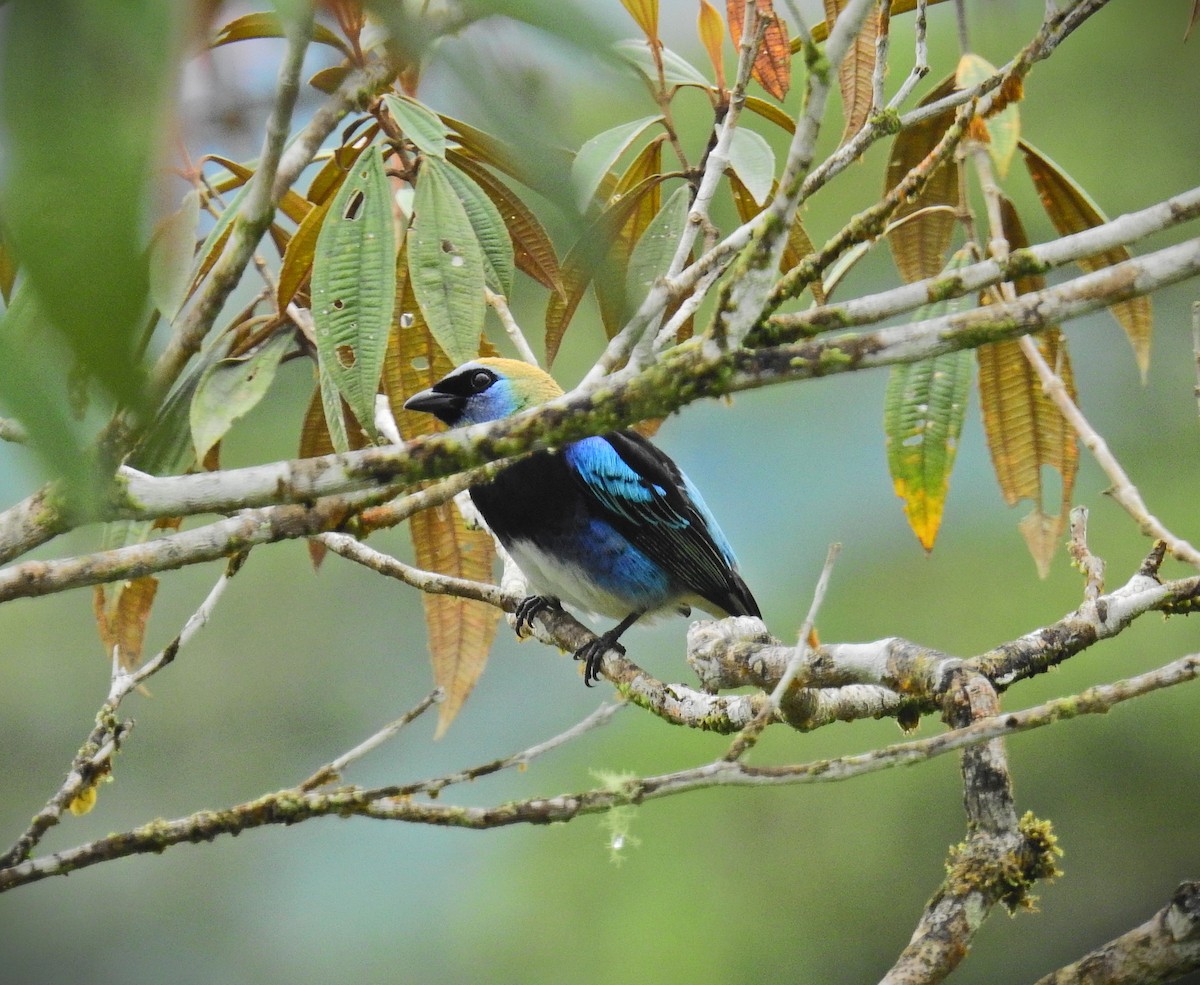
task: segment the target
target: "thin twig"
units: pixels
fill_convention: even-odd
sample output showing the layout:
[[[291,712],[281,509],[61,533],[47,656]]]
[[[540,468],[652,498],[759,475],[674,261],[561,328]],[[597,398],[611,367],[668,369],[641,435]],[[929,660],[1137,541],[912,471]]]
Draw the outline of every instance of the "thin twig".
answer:
[[[519,357],[524,361],[535,366],[539,365],[538,359],[529,344],[523,332],[515,320],[504,296],[485,288],[485,301],[496,313],[510,340],[517,349]]]
[[[169,847],[274,824],[295,824],[318,816],[363,816],[407,822],[481,830],[523,823],[545,824],[608,811],[616,807],[718,786],[767,786],[840,781],[869,773],[922,762],[979,743],[1088,714],[1106,713],[1122,702],[1200,677],[1200,654],[1191,654],[1150,672],[1021,711],[1009,712],[931,737],[900,743],[867,753],[792,765],[754,767],[741,762],[716,762],[663,775],[628,781],[619,792],[607,787],[579,793],[509,802],[491,807],[470,807],[396,798],[393,787],[365,790],[350,787],[327,794],[315,791],[298,796],[290,790],[220,811],[207,811],[171,821],[160,820],[145,826],[0,869],[0,892],[117,858],[151,852],[160,853]]]
[[[409,785],[399,789],[392,795],[398,797],[412,796],[421,793],[435,796],[448,786],[471,781],[510,768],[524,768],[533,760],[597,728],[606,725],[618,712],[629,706],[624,702],[607,702],[600,705],[579,722],[555,736],[522,751],[484,764]]]
[[[1070,538],[1068,550],[1075,566],[1085,577],[1084,599],[1091,601],[1097,599],[1104,591],[1105,562],[1090,551],[1087,541],[1087,531],[1088,511],[1086,507],[1079,506],[1071,509],[1069,522]]]
[[[444,699],[444,690],[439,686],[398,719],[394,720],[358,745],[320,768],[307,779],[294,788],[299,792],[308,792],[341,779],[346,767],[393,738],[430,708]]]
[[[50,828],[59,823],[63,811],[110,771],[112,757],[132,727],[132,722],[121,722],[116,718],[121,702],[137,687],[172,661],[178,653],[206,623],[229,581],[245,561],[244,555],[231,560],[198,609],[189,618],[180,632],[165,648],[135,671],[124,671],[114,653],[114,667],[108,696],[96,716],[96,726],[80,748],[62,785],[33,818],[29,827],[0,859],[0,870],[24,860]]]
[[[830,545],[805,619],[801,626],[795,652],[764,706],[751,723],[741,730],[723,757],[727,761],[738,760],[755,745],[762,732],[778,713],[788,692],[810,652],[816,617],[818,611],[824,600],[833,566],[841,551],[841,544],[835,543]]]
[[[1020,339],[1021,349],[1037,373],[1044,391],[1071,425],[1084,445],[1114,485],[1107,492],[1135,521],[1143,534],[1165,542],[1168,550],[1175,558],[1200,568],[1200,552],[1187,541],[1175,535],[1150,512],[1139,491],[1110,450],[1106,442],[1084,416],[1070,395],[1063,381],[1046,362],[1034,341],[1027,336]]]

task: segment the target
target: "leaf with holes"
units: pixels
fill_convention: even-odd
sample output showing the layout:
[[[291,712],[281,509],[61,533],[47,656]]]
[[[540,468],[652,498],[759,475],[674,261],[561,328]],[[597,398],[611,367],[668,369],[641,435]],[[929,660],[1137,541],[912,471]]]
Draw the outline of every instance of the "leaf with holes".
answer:
[[[486,312],[484,292],[486,283],[483,253],[470,218],[447,173],[449,166],[434,157],[426,160],[418,177],[413,206],[414,217],[407,240],[408,272],[416,300],[435,339],[457,365],[477,355]]]
[[[1026,141],[1021,141],[1019,145],[1027,168],[1037,190],[1044,209],[1060,235],[1066,235],[1104,224],[1108,219],[1087,193],[1053,161]],[[1148,371],[1153,323],[1152,302],[1147,295],[1112,304],[1109,309],[1125,332],[1133,348],[1137,364],[1144,380]],[[1132,255],[1126,247],[1119,246],[1077,261],[1079,267],[1089,272],[1105,268],[1129,259]]]
[[[222,359],[210,365],[199,381],[190,406],[189,418],[193,443],[197,460],[202,461],[213,446],[223,438],[233,424],[256,406],[269,389],[280,361],[292,342],[291,332],[279,332],[268,339],[247,355]]]
[[[511,294],[515,275],[515,258],[513,245],[503,218],[496,206],[480,186],[470,177],[454,166],[446,166],[444,172],[462,203],[480,246],[484,262],[485,283],[490,290],[507,297]]]
[[[318,352],[318,365],[327,416],[338,406],[329,402],[334,393],[341,393],[363,429],[375,436],[374,418],[375,397],[383,366],[395,300],[395,266],[396,248],[390,191],[380,150],[374,147],[360,157],[338,191],[318,235],[312,274],[312,312]]]
[[[896,366],[890,370],[885,396],[884,427],[888,464],[896,495],[903,500],[907,520],[924,549],[931,552],[939,529],[965,414],[974,364],[968,349]],[[965,303],[962,298],[925,305],[915,313],[914,322],[956,311]],[[965,266],[971,258],[967,250],[957,252],[946,272]]]
[[[563,290],[558,260],[553,243],[541,223],[515,192],[475,160],[459,152],[451,150],[447,154],[447,159],[454,167],[468,176],[482,189],[499,211],[513,246],[516,267],[550,290],[560,294]]]
[[[648,128],[662,120],[661,115],[647,117],[614,127],[591,138],[583,144],[576,156],[571,168],[571,180],[577,196],[576,200],[581,210],[587,209],[601,184],[619,158]]]
[[[423,154],[433,157],[445,158],[447,145],[447,127],[437,115],[421,103],[410,97],[386,93],[383,98],[389,113],[404,134]]]
[[[910,282],[933,276],[943,269],[952,240],[956,222],[952,209],[958,205],[959,189],[956,167],[944,164],[933,173],[921,194],[901,205],[895,215],[888,241],[896,266],[905,281]],[[911,169],[919,166],[953,123],[955,111],[949,110],[922,121],[902,131],[893,142],[887,167],[884,191],[889,191],[901,182]],[[921,105],[928,105],[954,92],[954,77],[948,77],[921,101]],[[916,213],[923,213],[906,222],[901,220]]]

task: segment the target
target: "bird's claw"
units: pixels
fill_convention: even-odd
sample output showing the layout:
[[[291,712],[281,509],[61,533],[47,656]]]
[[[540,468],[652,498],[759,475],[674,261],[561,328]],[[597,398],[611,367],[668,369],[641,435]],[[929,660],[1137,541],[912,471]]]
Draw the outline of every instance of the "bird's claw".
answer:
[[[559,603],[554,599],[544,596],[527,596],[519,602],[514,612],[514,627],[518,637],[523,638],[531,634],[533,620],[540,613],[548,609],[560,608]]]
[[[608,634],[604,634],[586,643],[575,652],[574,659],[584,661],[584,682],[586,686],[590,687],[600,679],[600,671],[604,655],[611,649],[624,656],[626,652],[624,647]]]

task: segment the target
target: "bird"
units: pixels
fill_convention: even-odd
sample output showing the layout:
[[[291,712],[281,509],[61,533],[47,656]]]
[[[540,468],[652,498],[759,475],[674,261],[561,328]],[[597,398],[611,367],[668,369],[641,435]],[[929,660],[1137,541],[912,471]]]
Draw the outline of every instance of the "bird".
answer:
[[[739,572],[733,550],[694,484],[665,453],[635,430],[617,430],[564,444],[561,448],[536,451],[468,490],[475,508],[522,573],[531,593],[515,609],[517,634],[526,635],[537,613],[567,604],[590,614],[618,619],[618,624],[581,647],[573,656],[584,663],[584,682],[588,686],[599,680],[604,654],[610,649],[626,654],[618,639],[636,621],[676,612],[686,616],[694,605],[716,616],[761,615],[758,604]],[[552,376],[532,364],[509,358],[485,357],[466,362],[405,402],[405,409],[430,413],[451,427],[490,422],[528,409],[564,393]]]

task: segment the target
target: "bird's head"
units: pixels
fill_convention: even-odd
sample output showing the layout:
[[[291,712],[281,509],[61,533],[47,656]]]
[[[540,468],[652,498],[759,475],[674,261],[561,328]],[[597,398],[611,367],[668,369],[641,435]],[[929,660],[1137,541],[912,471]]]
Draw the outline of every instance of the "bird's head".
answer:
[[[429,388],[408,399],[404,405],[405,409],[431,413],[451,427],[492,421],[538,405],[564,392],[548,373],[533,365],[517,360],[502,358],[480,358],[462,364]]]

